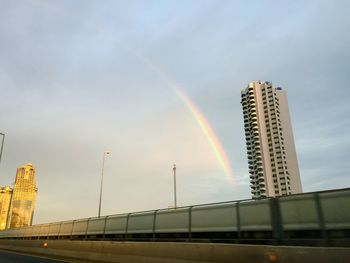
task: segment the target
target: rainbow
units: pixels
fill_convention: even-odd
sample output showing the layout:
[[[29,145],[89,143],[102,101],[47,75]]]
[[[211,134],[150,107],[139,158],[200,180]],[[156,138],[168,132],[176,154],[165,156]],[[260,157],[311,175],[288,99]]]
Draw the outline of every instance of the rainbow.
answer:
[[[219,139],[210,124],[205,117],[194,103],[183,91],[183,90],[177,82],[168,77],[162,70],[145,56],[129,45],[125,45],[122,41],[114,41],[126,50],[145,63],[149,68],[158,73],[161,78],[170,86],[171,86],[177,95],[183,102],[187,107],[192,114],[202,131],[205,135],[218,161],[222,167],[230,181],[233,181],[233,172],[229,160]],[[87,24],[98,31],[102,31],[101,29],[91,24]]]
[[[233,172],[230,163],[222,145],[216,134],[208,121],[198,108],[182,90],[178,87],[174,88],[175,92],[178,96],[184,103],[190,111],[198,124],[205,135],[218,161],[222,167],[229,180],[233,181]]]
[[[168,76],[156,65],[146,57],[129,46],[121,45],[128,51],[138,58],[153,71],[157,73],[162,79],[166,83],[172,88],[177,95],[187,107],[192,114],[208,141],[217,159],[224,171],[228,179],[232,182],[234,178],[232,169],[229,160],[225,151],[218,137],[211,126],[209,122],[201,112],[195,104],[185,93],[179,84]]]

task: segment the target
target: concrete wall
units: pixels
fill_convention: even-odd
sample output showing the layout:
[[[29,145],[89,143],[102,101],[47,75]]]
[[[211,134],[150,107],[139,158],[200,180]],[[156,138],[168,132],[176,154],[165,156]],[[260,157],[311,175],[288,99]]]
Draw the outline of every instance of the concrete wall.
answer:
[[[142,263],[178,263],[213,262],[262,263],[299,263],[303,262],[334,263],[346,263],[350,262],[350,248],[292,247],[252,245],[219,244],[185,243],[120,242],[102,241],[77,241],[55,240],[0,240],[0,249],[4,249],[40,255],[45,255],[54,258],[58,258],[71,260],[75,259],[84,262],[93,261],[97,262]],[[47,242],[47,247],[42,246]]]

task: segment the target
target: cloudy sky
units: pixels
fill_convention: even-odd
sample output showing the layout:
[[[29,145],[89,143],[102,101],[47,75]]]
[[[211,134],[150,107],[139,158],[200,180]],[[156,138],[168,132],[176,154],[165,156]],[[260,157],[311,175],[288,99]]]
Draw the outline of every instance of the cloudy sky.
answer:
[[[350,187],[349,171],[350,167],[350,105],[350,36],[349,1],[222,1],[53,1],[0,1],[0,132],[7,134],[0,169],[0,186],[13,183],[17,167],[31,161],[37,170],[38,199],[34,222],[38,223],[93,216],[97,215],[100,178],[103,152],[108,150],[112,153],[106,160],[102,215],[169,207],[173,204],[172,165],[176,161],[178,178],[178,205],[185,205],[250,198],[250,194],[242,112],[240,102],[240,92],[250,81],[267,80],[287,90],[303,187],[305,191]],[[177,82],[210,123],[225,149],[234,172],[234,181],[229,180],[217,159],[206,137],[188,108],[176,93],[171,84]]]

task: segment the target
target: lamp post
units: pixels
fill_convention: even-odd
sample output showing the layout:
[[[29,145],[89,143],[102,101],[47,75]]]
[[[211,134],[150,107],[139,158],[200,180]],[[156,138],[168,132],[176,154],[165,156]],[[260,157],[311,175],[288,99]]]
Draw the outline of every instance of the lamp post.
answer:
[[[173,168],[174,184],[174,207],[176,210],[177,206],[177,202],[176,187],[176,165],[174,162]]]
[[[101,176],[100,189],[99,207],[98,212],[98,217],[100,217],[101,211],[101,206],[102,196],[103,184],[104,172],[104,168],[105,160],[107,155],[111,153],[108,151],[107,151],[103,153],[102,166]]]
[[[4,142],[5,136],[5,134],[1,133],[0,134],[2,137],[2,142],[0,152],[0,163],[1,161],[2,155]]]

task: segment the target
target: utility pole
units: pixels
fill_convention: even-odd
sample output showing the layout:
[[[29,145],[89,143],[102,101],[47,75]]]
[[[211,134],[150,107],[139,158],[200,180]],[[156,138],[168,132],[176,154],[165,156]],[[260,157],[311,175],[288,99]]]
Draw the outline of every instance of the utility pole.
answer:
[[[174,207],[176,210],[177,206],[177,200],[176,185],[176,164],[174,163],[173,167],[174,183]]]

